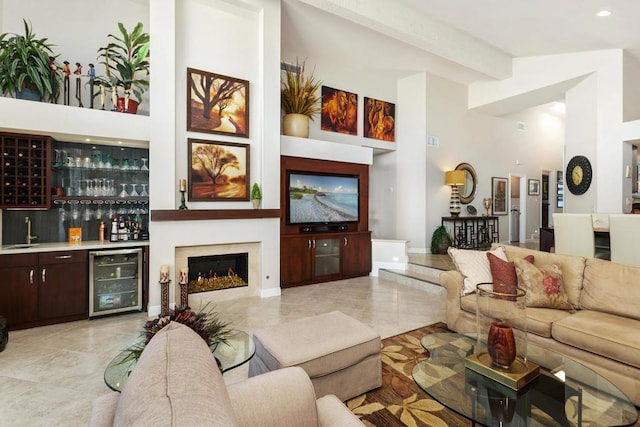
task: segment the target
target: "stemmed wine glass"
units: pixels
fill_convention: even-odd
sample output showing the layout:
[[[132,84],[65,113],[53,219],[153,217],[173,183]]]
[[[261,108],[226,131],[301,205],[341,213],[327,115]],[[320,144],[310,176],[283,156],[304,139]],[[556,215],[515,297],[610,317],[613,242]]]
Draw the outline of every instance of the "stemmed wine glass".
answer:
[[[147,185],[148,184],[140,184],[142,187],[142,192],[140,194],[141,197],[149,197],[149,193],[146,191]]]
[[[64,208],[65,200],[54,200],[54,204],[56,205],[60,205],[58,209],[58,213],[59,219],[60,222],[64,222],[66,219],[66,212]]]
[[[102,204],[105,202],[102,200],[94,200],[93,203],[97,205],[96,212],[95,210],[95,215],[96,219],[101,219],[103,215]]]
[[[83,218],[84,221],[91,221],[92,216],[91,207],[92,200],[81,200],[80,202],[84,207],[83,206],[84,211]]]
[[[78,205],[79,201],[77,200],[69,200],[68,202],[71,206],[71,217],[73,220],[77,220],[79,218],[79,214]]]
[[[119,197],[126,198],[124,197],[128,197],[129,194],[126,191],[126,183],[121,183],[123,184],[119,184],[122,186],[122,190],[119,194]]]
[[[108,218],[112,220],[115,215],[115,211],[114,208],[115,200],[109,200],[105,201],[109,206],[108,214]]]
[[[141,158],[142,166],[141,164],[140,170],[144,171],[148,171],[149,169],[147,165],[146,164],[148,159],[146,158]]]
[[[131,197],[139,197],[139,195],[136,190],[136,186],[139,184],[129,184],[132,186],[132,190],[130,194],[128,195]]]

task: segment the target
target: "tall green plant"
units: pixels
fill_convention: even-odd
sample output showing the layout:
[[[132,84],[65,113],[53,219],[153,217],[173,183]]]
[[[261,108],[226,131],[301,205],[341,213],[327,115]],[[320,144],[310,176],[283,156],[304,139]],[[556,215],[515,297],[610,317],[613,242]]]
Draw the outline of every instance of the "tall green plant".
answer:
[[[317,92],[323,82],[315,79],[314,71],[305,75],[305,61],[299,63],[296,59],[296,64],[295,69],[292,67],[283,63],[285,70],[285,75],[281,80],[281,106],[285,114],[289,114],[294,113],[306,115],[313,121],[314,115],[320,112],[319,97]]]
[[[13,33],[4,33],[0,35],[0,90],[3,94],[11,94],[15,96],[24,88],[37,89],[40,93],[41,100],[54,97],[59,89],[57,73],[53,74],[49,64],[49,57],[55,57],[52,49],[53,45],[49,43],[47,38],[37,38],[28,22],[23,18],[25,34],[21,35]]]
[[[107,34],[110,41],[106,46],[98,49],[100,63],[104,65],[106,76],[98,79],[98,82],[113,88],[120,87],[136,96],[137,102],[142,102],[142,95],[149,85],[147,78],[149,73],[150,37],[148,33],[144,32],[142,23],[138,22],[130,33],[121,22],[117,24],[121,35]]]

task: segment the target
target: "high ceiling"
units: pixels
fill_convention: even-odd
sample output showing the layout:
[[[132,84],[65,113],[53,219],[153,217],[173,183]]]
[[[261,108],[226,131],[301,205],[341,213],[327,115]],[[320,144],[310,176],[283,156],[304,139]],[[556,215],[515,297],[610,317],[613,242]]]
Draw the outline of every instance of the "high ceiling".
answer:
[[[400,75],[419,70],[425,70],[466,84],[478,79],[499,78],[499,72],[493,74],[480,66],[482,57],[488,58],[493,53],[509,62],[510,58],[616,48],[623,48],[640,59],[640,0],[414,0],[374,1],[365,5],[370,11],[390,3],[389,22],[361,19],[340,8],[340,2],[333,0],[283,0],[282,13],[282,55],[298,55],[335,60],[357,69],[375,69]],[[429,39],[425,42],[416,39],[409,29],[404,35],[398,11],[401,7],[407,19],[408,28],[417,23],[426,27],[421,29]],[[596,17],[596,12],[606,8],[613,13],[607,18]],[[467,61],[464,56],[473,57],[475,53],[477,58]],[[447,49],[437,46],[441,40]]]
[[[396,1],[439,20],[514,56],[520,57],[617,48],[625,48],[640,53],[640,0],[508,0],[396,0]],[[595,14],[604,9],[609,10],[612,14],[607,17],[599,17]]]

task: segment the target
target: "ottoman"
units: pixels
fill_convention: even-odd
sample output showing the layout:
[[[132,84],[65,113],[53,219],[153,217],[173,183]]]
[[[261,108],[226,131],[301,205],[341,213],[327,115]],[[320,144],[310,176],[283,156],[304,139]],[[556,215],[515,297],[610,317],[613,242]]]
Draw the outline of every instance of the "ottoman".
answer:
[[[381,343],[379,333],[360,322],[338,311],[332,312],[254,330],[253,337],[256,349],[254,357],[250,360],[249,377],[290,366],[299,366],[307,372],[313,384],[317,398],[330,394],[334,394],[344,401],[382,385],[381,359],[380,355]]]

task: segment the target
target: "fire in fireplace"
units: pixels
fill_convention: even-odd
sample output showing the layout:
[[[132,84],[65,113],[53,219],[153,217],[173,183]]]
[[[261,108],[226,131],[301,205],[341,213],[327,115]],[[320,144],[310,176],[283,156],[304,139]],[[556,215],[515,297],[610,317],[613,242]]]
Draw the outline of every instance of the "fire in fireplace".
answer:
[[[206,256],[188,257],[188,266],[189,270],[188,285],[188,293],[194,293],[248,286],[248,253],[236,253],[234,254],[212,255]]]

